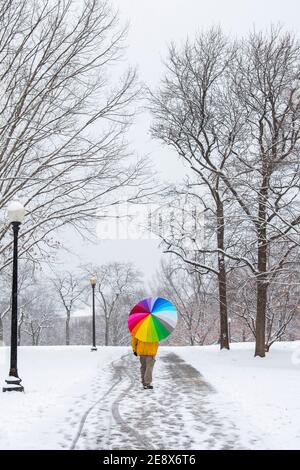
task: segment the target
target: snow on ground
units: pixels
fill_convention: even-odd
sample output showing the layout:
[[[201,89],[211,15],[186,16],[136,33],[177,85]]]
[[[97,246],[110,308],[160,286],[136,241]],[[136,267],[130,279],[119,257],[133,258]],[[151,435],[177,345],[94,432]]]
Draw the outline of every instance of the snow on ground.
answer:
[[[251,431],[247,435],[241,434],[230,416],[219,412],[211,398],[215,393],[210,386],[203,378],[196,369],[172,352],[172,348],[161,348],[155,367],[154,389],[145,391],[141,387],[139,375],[139,362],[130,351],[113,364],[114,373],[113,380],[116,385],[91,409],[79,438],[75,440],[74,448],[83,450],[88,449],[128,450],[133,449],[155,450],[230,449],[253,449],[261,446]]]
[[[250,429],[258,436],[260,436],[263,447],[271,449],[300,449],[300,341],[275,343],[265,358],[254,357],[254,343],[231,344],[231,351],[220,351],[218,346],[188,347],[173,348],[173,351],[196,368],[204,377],[219,392],[212,397],[216,407],[232,417],[242,433],[248,433]]]
[[[300,342],[275,344],[265,359],[253,357],[254,345],[250,343],[234,344],[231,351],[219,351],[218,346],[192,347],[160,347],[154,372],[154,391],[142,391],[139,381],[139,363],[128,347],[101,347],[93,354],[88,346],[28,347],[19,347],[19,371],[26,393],[0,393],[0,449],[25,449],[144,448],[183,448],[241,448],[300,449]],[[1,387],[8,372],[9,348],[0,347],[0,373]],[[203,376],[197,375],[196,368]]]
[[[25,393],[13,392],[2,393],[2,386],[8,374],[9,358],[9,348],[5,347],[0,348],[0,414],[1,418],[0,437],[0,449],[59,449],[68,448],[70,440],[76,431],[80,420],[85,411],[97,398],[102,389],[108,388],[110,379],[108,365],[115,359],[120,357],[123,349],[118,347],[112,348],[99,347],[97,352],[91,352],[89,347],[85,346],[27,347],[19,347],[18,354],[18,368],[22,383],[25,389]]]

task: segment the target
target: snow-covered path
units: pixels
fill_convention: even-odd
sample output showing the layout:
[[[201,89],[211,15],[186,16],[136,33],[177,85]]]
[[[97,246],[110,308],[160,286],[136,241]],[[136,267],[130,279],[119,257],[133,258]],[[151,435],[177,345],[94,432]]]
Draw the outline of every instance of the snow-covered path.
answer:
[[[163,351],[160,355],[155,365],[154,376],[154,390],[143,390],[139,380],[139,361],[130,353],[125,354],[119,359],[112,362],[105,372],[110,375],[111,384],[106,393],[100,397],[98,401],[86,411],[82,418],[78,431],[72,443],[71,448],[80,449],[231,449],[258,448],[258,443],[254,437],[248,437],[248,442],[241,442],[240,433],[233,422],[225,416],[219,413],[210,399],[214,392],[213,388],[205,381],[198,371],[172,352]],[[93,386],[97,387],[97,380]]]

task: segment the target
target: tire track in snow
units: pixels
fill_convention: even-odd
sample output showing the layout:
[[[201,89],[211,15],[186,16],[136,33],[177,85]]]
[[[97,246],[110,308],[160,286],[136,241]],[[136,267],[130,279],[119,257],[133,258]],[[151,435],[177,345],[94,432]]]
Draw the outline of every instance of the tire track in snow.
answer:
[[[145,436],[143,436],[137,431],[132,427],[127,424],[126,420],[122,418],[120,411],[120,405],[122,401],[135,384],[135,377],[128,371],[132,370],[124,367],[124,363],[117,367],[113,364],[112,364],[121,381],[122,377],[125,375],[129,378],[130,382],[129,386],[116,398],[112,404],[112,414],[117,424],[119,424],[122,430],[127,433],[132,435],[140,446],[141,449],[154,450],[155,448],[148,440]],[[120,359],[122,359],[127,356],[128,358],[131,354],[128,354]],[[122,376],[122,372],[126,373]]]
[[[124,363],[124,359],[130,356],[130,353],[128,353],[113,361],[110,364],[114,370],[114,381],[110,388],[96,401],[89,407],[83,415],[80,421],[78,430],[71,444],[70,450],[74,450],[79,440],[82,436],[82,433],[88,417],[93,410],[111,393],[116,386],[120,384],[124,376],[128,378],[130,383],[127,388],[118,395],[111,405],[111,413],[116,422],[124,433],[130,434],[141,447],[148,450],[155,449],[149,441],[132,427],[129,426],[124,418],[122,418],[120,410],[120,405],[122,401],[126,396],[135,383],[135,377],[129,373],[127,368]],[[107,437],[107,441],[109,441],[111,430],[110,428]],[[121,365],[116,364],[121,362]]]
[[[80,421],[78,430],[73,440],[71,445],[70,450],[74,450],[80,438],[85,424],[88,417],[91,412],[100,402],[104,400],[113,389],[118,385],[121,380],[121,376],[118,377],[118,378],[111,386],[106,392],[104,395],[103,395],[89,407],[83,415]],[[118,362],[123,359],[123,357],[127,356],[129,354],[127,354],[116,360],[112,361],[111,365],[114,367],[114,362]]]

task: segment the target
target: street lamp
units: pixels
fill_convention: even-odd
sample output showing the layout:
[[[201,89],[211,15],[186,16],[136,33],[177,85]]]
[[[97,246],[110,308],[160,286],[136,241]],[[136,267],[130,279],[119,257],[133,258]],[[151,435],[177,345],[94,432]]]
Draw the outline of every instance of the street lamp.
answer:
[[[231,342],[231,322],[232,320],[229,316],[228,321],[228,329],[229,343]]]
[[[91,349],[91,351],[97,351],[96,342],[96,334],[95,315],[95,288],[97,280],[94,276],[90,278],[90,283],[92,287],[92,302],[93,320],[93,345]]]
[[[10,359],[10,369],[8,378],[5,380],[6,384],[3,388],[3,392],[10,391],[24,391],[24,388],[21,384],[21,380],[18,375],[17,362],[17,340],[18,318],[18,303],[17,305],[18,297],[18,232],[25,215],[25,208],[18,200],[14,200],[9,203],[7,210],[8,218],[13,230],[13,270],[12,285],[11,318],[11,344],[10,348],[11,352]]]

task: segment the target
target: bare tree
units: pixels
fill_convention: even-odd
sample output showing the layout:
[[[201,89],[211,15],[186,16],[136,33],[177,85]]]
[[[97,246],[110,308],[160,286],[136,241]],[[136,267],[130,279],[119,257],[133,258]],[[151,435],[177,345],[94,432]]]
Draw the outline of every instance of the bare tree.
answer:
[[[124,338],[128,338],[127,318],[129,313],[135,302],[139,301],[138,294],[142,285],[142,273],[138,271],[132,263],[112,262],[99,267],[94,265],[87,268],[88,273],[97,277],[96,294],[97,304],[100,306],[101,316],[104,321],[104,345],[115,344],[120,344]]]
[[[256,298],[255,324],[256,340],[255,355],[264,356],[266,347],[266,315],[269,285],[274,281],[274,274],[286,269],[290,257],[299,247],[299,147],[300,132],[299,81],[300,72],[299,53],[299,42],[289,33],[283,33],[277,28],[272,28],[270,32],[265,34],[254,32],[246,39],[229,46],[219,29],[198,36],[193,44],[187,43],[180,52],[172,45],[167,66],[167,75],[158,92],[152,94],[152,110],[155,117],[153,135],[175,148],[180,155],[210,188],[211,180],[220,182],[228,201],[226,217],[223,204],[217,210],[217,248],[202,253],[217,253],[220,273],[220,261],[231,260],[236,267],[244,267],[255,280]],[[237,225],[234,231],[235,243],[224,244],[224,224],[227,218]],[[279,251],[278,246],[284,247],[279,258],[272,254]]]
[[[234,173],[234,179],[227,185],[232,192],[232,183],[240,175],[239,181],[234,190],[238,197],[235,196],[248,220],[252,222],[255,233],[256,253],[256,262],[253,270],[256,280],[256,320],[255,324],[256,338],[256,355],[264,356],[266,347],[266,319],[268,300],[268,291],[277,274],[283,271],[299,242],[299,200],[295,192],[299,184],[299,163],[298,158],[300,133],[299,104],[295,97],[295,79],[299,77],[300,71],[299,53],[300,47],[293,35],[288,33],[282,34],[278,28],[272,28],[269,34],[255,33],[251,34],[246,42],[242,44],[242,54],[237,60],[232,72],[234,96],[244,113],[246,136],[245,147],[239,149],[237,168]]]
[[[70,345],[70,326],[71,316],[78,304],[84,300],[84,291],[87,287],[83,285],[81,278],[70,272],[65,272],[63,273],[57,273],[55,278],[52,279],[52,283],[55,291],[57,294],[61,304],[65,311],[66,318],[65,323],[65,331],[66,345]]]
[[[18,345],[21,345],[21,340],[23,331],[24,331],[29,318],[32,318],[31,311],[35,312],[35,320],[39,320],[44,315],[43,310],[43,306],[41,312],[39,312],[40,317],[36,313],[36,307],[35,302],[39,302],[39,307],[41,306],[39,300],[40,294],[32,289],[28,291],[25,291],[24,295],[21,296],[21,303],[19,308],[18,317],[18,326],[17,331],[18,341],[17,339]],[[41,288],[35,283],[35,290],[39,290]]]
[[[33,297],[27,296],[26,292],[30,287],[36,283],[34,274],[35,266],[30,262],[20,264],[19,269],[18,289],[19,295],[19,313],[18,341],[20,341],[21,329],[21,324],[24,318],[23,313],[24,313],[24,309],[28,303],[33,301]],[[9,316],[11,312],[11,299],[12,279],[11,274],[8,269],[0,271],[0,286],[1,290],[0,309],[0,342],[4,342],[4,319]]]
[[[56,247],[57,243],[53,232],[67,223],[80,231],[86,230],[88,222],[102,217],[104,208],[121,200],[134,198],[141,194],[146,180],[143,176],[145,162],[130,157],[124,136],[133,116],[134,109],[131,105],[138,91],[135,70],[129,69],[122,75],[118,74],[115,66],[121,57],[127,29],[120,26],[118,16],[109,6],[108,2],[99,0],[88,0],[79,3],[74,0],[59,0],[55,2],[48,0],[2,0],[0,18],[0,257],[0,270],[9,265],[11,258],[11,239],[2,209],[16,195],[21,193],[27,212],[20,235],[20,256],[26,256],[32,259],[45,259],[51,247]]]
[[[222,88],[221,84],[225,79],[229,62],[233,59],[236,50],[218,28],[213,28],[206,34],[200,34],[192,45],[188,40],[181,49],[171,45],[166,66],[167,72],[158,91],[151,93],[151,109],[155,119],[152,129],[153,136],[174,148],[181,158],[189,163],[192,173],[192,183],[187,183],[186,192],[199,199],[214,216],[215,222],[215,249],[198,249],[197,263],[183,252],[170,244],[168,251],[179,255],[185,262],[215,274],[218,278],[220,319],[220,347],[229,349],[228,332],[225,251],[225,225],[224,202],[226,187],[220,175],[233,151],[233,143],[239,139],[239,114],[231,121],[227,114],[231,104],[226,93]],[[200,254],[216,254],[210,264],[202,262]],[[203,186],[209,194],[209,202],[203,198]]]
[[[40,290],[40,286],[36,286],[37,294],[33,301],[24,308],[24,320],[22,326],[22,332],[30,337],[32,346],[39,345],[45,334],[48,329],[53,328],[55,316],[53,300],[45,295],[41,295]]]
[[[209,288],[209,279],[201,277],[199,273],[195,269],[187,267],[184,263],[180,263],[173,260],[168,262],[162,262],[160,270],[155,277],[152,290],[156,291],[158,295],[164,296],[173,302],[177,309],[179,318],[179,321],[177,329],[183,342],[192,345],[198,344],[203,345],[210,336],[214,336],[217,340],[219,337],[219,331],[216,325],[216,318],[214,314],[215,300],[212,295]]]
[[[112,345],[126,345],[130,344],[131,339],[131,335],[128,326],[128,316],[134,304],[146,296],[146,295],[139,290],[134,290],[127,295],[123,295],[118,298],[117,305],[112,314],[110,322],[109,337],[109,343]]]
[[[295,318],[299,315],[299,286],[300,284],[298,267],[299,263],[296,263],[292,272],[291,266],[284,272],[279,273],[270,285],[268,292],[266,315],[266,335],[265,346],[267,352],[272,345],[276,341],[280,341],[289,331],[290,326]],[[256,324],[255,320],[256,304],[255,279],[250,279],[244,270],[239,269],[230,276],[229,285],[229,297],[231,308],[232,316],[243,321],[247,327],[248,332],[251,332],[251,337],[256,338]],[[240,339],[249,336],[239,322],[239,331],[235,327],[235,333]],[[297,335],[297,327],[293,330]]]

